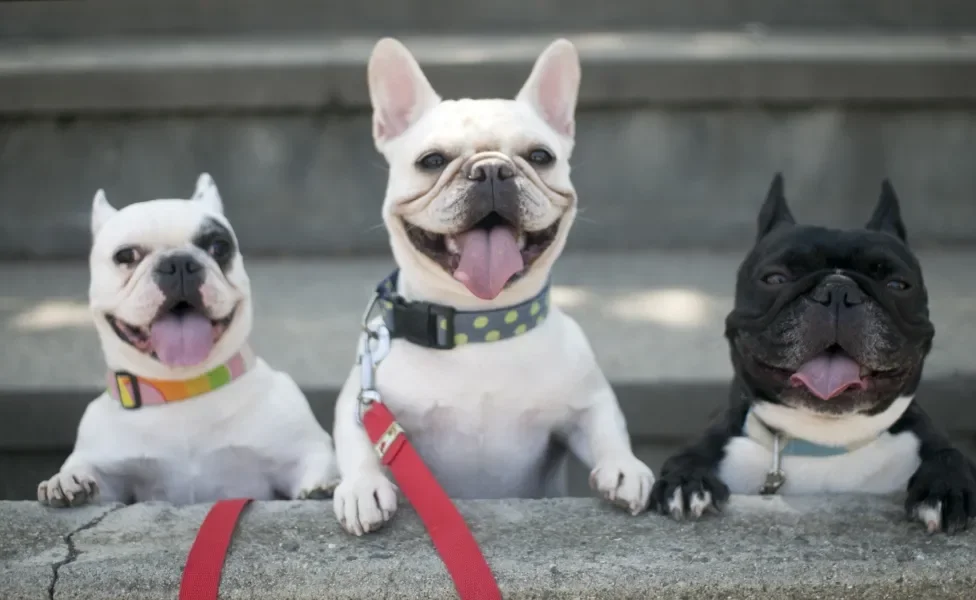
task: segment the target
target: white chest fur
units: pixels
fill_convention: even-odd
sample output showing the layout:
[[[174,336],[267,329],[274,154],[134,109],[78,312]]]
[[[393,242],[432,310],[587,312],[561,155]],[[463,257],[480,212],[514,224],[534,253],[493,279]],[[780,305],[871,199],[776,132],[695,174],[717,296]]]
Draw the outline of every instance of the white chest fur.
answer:
[[[429,350],[398,340],[378,370],[377,381],[382,397],[426,462],[453,498],[537,497],[560,492],[558,481],[553,489],[551,478],[558,474],[560,453],[550,444],[554,438],[565,431],[589,401],[591,391],[585,385],[587,378],[600,373],[585,338],[576,323],[553,307],[545,323],[523,336],[492,343],[466,345],[447,351]]]
[[[919,466],[917,438],[911,432],[903,432],[897,435],[882,434],[873,442],[852,452],[828,457],[784,456],[781,465],[787,479],[779,493],[788,494],[845,493],[867,493],[886,494],[902,491],[906,488],[908,480]],[[735,437],[726,445],[726,455],[719,468],[719,475],[734,494],[756,494],[772,465],[772,453],[764,446],[747,437]]]
[[[913,397],[898,398],[885,412],[871,416],[857,415],[841,418],[827,418],[774,404],[760,403],[751,409],[765,425],[794,437],[825,445],[848,445],[857,443],[857,449],[843,454],[822,457],[785,455],[780,462],[787,481],[779,491],[786,494],[847,493],[869,493],[886,494],[904,490],[910,477],[920,465],[918,438],[909,431],[891,435],[887,431],[907,409]],[[758,492],[772,466],[771,434],[756,421],[748,419],[745,428],[747,436],[732,438],[725,448],[725,456],[719,467],[719,476],[730,488],[733,493],[753,494]],[[863,439],[872,441],[862,445]]]
[[[304,397],[291,378],[273,370],[259,360],[252,371],[230,384],[200,397],[167,405],[127,410],[106,394],[92,401],[82,420],[75,451],[67,464],[90,464],[99,472],[102,500],[163,500],[179,504],[206,502],[228,497],[248,497],[265,500],[280,496],[292,497],[296,470],[301,468],[304,455],[316,452],[332,457],[328,436],[315,421]],[[323,476],[334,467],[327,464]]]

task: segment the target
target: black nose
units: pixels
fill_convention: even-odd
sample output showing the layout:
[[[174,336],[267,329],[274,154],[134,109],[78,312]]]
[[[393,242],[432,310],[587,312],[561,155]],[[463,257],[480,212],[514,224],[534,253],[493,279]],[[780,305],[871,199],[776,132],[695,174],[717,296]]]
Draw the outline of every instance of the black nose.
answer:
[[[172,299],[176,298],[188,300],[192,297],[199,295],[199,289],[204,282],[205,274],[203,266],[192,256],[188,254],[174,254],[160,260],[156,265],[154,273],[157,284],[166,297]]]
[[[810,294],[813,300],[825,306],[839,309],[847,307],[853,307],[864,303],[865,299],[864,294],[855,282],[846,277],[838,275],[830,275]]]
[[[504,181],[512,178],[516,175],[514,171],[508,164],[501,162],[483,162],[475,165],[470,169],[467,175],[468,179],[479,182]]]

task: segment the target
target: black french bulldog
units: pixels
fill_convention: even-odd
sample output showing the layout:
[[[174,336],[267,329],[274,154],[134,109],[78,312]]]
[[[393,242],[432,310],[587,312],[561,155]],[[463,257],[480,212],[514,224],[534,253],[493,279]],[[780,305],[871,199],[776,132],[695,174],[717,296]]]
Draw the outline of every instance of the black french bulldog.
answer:
[[[976,467],[940,433],[913,399],[934,337],[921,267],[909,248],[896,194],[886,179],[874,214],[863,230],[841,230],[796,224],[784,199],[782,175],[776,175],[759,216],[758,240],[738,270],[734,308],[725,321],[735,375],[728,408],[700,439],[666,461],[651,493],[651,508],[679,519],[719,510],[731,493],[795,494],[841,492],[893,493],[907,489],[906,509],[910,518],[923,521],[929,532],[965,530],[976,513]]]

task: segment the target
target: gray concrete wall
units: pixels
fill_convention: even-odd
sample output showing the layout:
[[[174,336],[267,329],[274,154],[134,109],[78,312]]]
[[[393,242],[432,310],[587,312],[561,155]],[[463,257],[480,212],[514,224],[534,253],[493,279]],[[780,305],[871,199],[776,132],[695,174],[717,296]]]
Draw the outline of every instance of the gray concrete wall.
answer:
[[[677,523],[660,516],[631,516],[595,500],[502,501],[458,502],[507,600],[548,599],[816,600],[969,599],[973,596],[976,538],[971,532],[952,537],[924,535],[921,526],[907,523],[897,499],[839,496],[798,498],[735,497],[724,515],[694,524]],[[329,502],[259,503],[246,509],[234,537],[220,583],[221,597],[240,599],[449,599],[457,596],[414,511],[404,507],[386,529],[359,539],[340,532]],[[0,503],[0,519],[6,527],[0,539],[0,586],[5,600],[92,599],[118,594],[142,600],[175,598],[186,554],[209,505],[175,508],[162,503],[49,511],[33,503]]]
[[[849,108],[769,109],[751,108],[678,110],[644,108],[627,110],[584,110],[579,117],[574,177],[584,211],[570,241],[570,250],[694,247],[741,247],[752,238],[757,210],[774,171],[786,173],[787,193],[797,213],[815,222],[844,226],[865,222],[878,195],[881,177],[892,177],[903,201],[903,213],[913,240],[919,245],[976,243],[976,112],[968,108],[934,110]],[[368,114],[347,114],[40,119],[0,120],[0,258],[85,256],[89,244],[88,215],[93,192],[102,186],[116,205],[155,197],[190,194],[197,173],[206,169],[217,179],[229,213],[249,255],[386,253],[387,246],[378,215],[385,183],[385,164],[371,144]]]

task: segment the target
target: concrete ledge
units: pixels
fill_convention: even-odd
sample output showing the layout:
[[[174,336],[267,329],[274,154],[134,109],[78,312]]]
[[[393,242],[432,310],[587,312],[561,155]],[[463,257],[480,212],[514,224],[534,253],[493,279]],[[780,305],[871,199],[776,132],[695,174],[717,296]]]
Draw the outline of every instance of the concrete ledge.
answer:
[[[458,502],[508,600],[535,598],[785,599],[969,599],[975,583],[976,534],[970,532],[953,537],[929,536],[905,520],[898,501],[872,497],[776,498],[736,497],[725,515],[694,524],[676,523],[659,516],[630,517],[594,499]],[[105,598],[113,594],[143,600],[175,598],[187,550],[209,506],[177,508],[160,504],[54,511],[29,503],[0,503],[0,518],[6,525],[0,546],[0,584],[5,600],[53,598],[60,600]],[[280,503],[257,503],[247,510],[237,531],[222,576],[221,597],[242,598],[455,598],[451,584],[414,511],[404,507],[387,529],[361,539],[342,534],[327,503]]]
[[[646,32],[579,33],[569,36],[579,47],[585,71],[579,98],[583,106],[630,105],[636,103],[712,104],[874,102],[970,102],[976,98],[976,36],[955,34],[882,34],[867,32],[840,34],[768,33],[760,30],[745,33],[698,31],[690,33]],[[7,43],[0,47],[0,112],[17,113],[141,112],[184,110],[361,108],[368,105],[364,66],[377,36],[327,36],[312,34],[229,36],[164,36]],[[536,56],[557,33],[516,36],[453,35],[403,36],[444,97],[493,97],[517,92]]]

